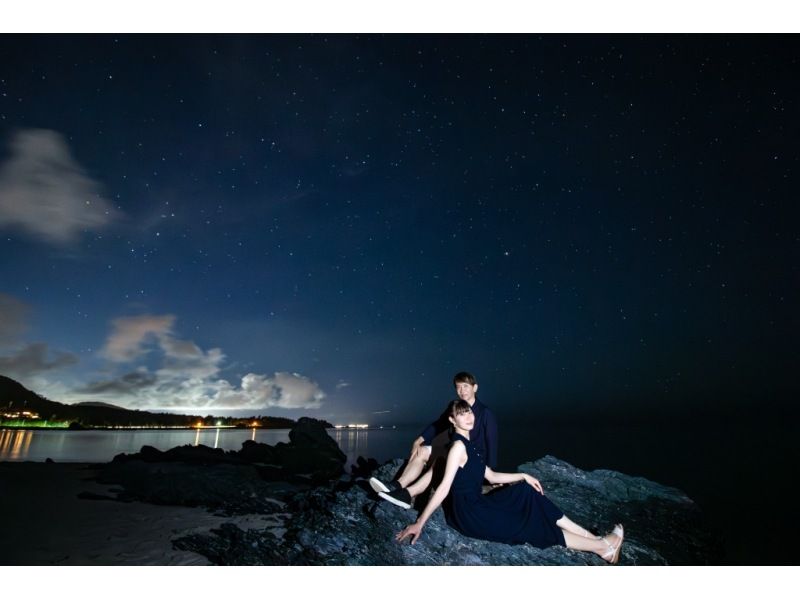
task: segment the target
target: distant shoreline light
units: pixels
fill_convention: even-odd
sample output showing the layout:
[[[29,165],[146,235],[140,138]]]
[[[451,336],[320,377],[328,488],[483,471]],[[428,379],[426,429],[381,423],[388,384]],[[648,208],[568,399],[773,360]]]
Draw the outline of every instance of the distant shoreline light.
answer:
[[[397,426],[372,426],[369,424],[356,424],[353,423],[349,424],[335,424],[333,429],[340,430],[346,429],[353,430],[378,429],[384,429],[384,427],[395,429]]]

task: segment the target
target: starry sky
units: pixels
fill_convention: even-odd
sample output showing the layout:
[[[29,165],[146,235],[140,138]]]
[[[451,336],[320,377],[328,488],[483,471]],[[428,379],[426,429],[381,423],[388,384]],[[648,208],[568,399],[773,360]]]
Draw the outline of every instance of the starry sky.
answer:
[[[739,413],[788,404],[797,395],[798,281],[798,39],[778,36],[428,35],[110,35],[34,36],[2,35],[0,39],[0,372],[57,401],[103,401],[131,408],[207,414],[304,416],[378,424],[425,423],[452,397],[452,374],[464,369],[476,374],[482,399],[505,421],[611,412],[658,418],[670,413]]]

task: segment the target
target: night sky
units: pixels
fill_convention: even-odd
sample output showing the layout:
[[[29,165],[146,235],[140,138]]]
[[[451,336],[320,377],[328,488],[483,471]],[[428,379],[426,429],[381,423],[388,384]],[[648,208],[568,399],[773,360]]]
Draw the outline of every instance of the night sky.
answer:
[[[798,38],[774,36],[475,36],[471,35],[57,36],[0,36],[0,371],[55,401],[103,401],[132,408],[206,414],[312,416],[338,423],[396,424],[428,421],[452,396],[452,374],[465,369],[477,375],[482,399],[504,420],[617,413],[654,418],[679,412],[750,413],[787,405],[797,394],[798,282]]]

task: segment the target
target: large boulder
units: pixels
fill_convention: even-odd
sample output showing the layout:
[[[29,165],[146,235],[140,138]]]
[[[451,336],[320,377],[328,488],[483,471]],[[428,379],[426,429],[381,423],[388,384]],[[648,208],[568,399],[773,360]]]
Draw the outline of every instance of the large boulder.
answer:
[[[187,536],[175,541],[176,548],[198,552],[217,564],[245,564],[422,565],[506,565],[605,564],[597,555],[577,552],[561,547],[540,549],[527,545],[513,546],[468,538],[447,526],[440,508],[429,520],[419,541],[415,545],[395,543],[394,534],[416,519],[418,506],[406,511],[377,498],[363,478],[298,493],[288,505],[284,531],[279,536],[270,531],[242,530],[230,525],[206,535]],[[585,472],[551,456],[519,467],[541,479],[549,497],[573,520],[598,533],[606,533],[617,520],[626,524],[626,540],[619,563],[629,565],[704,564],[720,562],[721,549],[706,528],[698,507],[682,492],[644,479],[604,470]],[[383,479],[394,478],[403,461],[395,460],[379,468],[376,474]]]
[[[312,481],[319,482],[325,480],[337,478],[344,473],[343,467],[347,458],[336,443],[327,432],[323,423],[315,419],[303,417],[299,419],[296,425],[289,432],[290,443],[277,443],[274,453],[275,462],[286,470],[290,474],[308,476]]]

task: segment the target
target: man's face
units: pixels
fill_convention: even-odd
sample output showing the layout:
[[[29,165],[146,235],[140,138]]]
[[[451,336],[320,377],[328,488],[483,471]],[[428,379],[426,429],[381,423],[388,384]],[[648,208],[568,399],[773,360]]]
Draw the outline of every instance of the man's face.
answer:
[[[471,403],[474,401],[478,386],[477,384],[473,385],[467,382],[459,382],[455,384],[455,389],[457,394],[459,398],[467,401]]]

